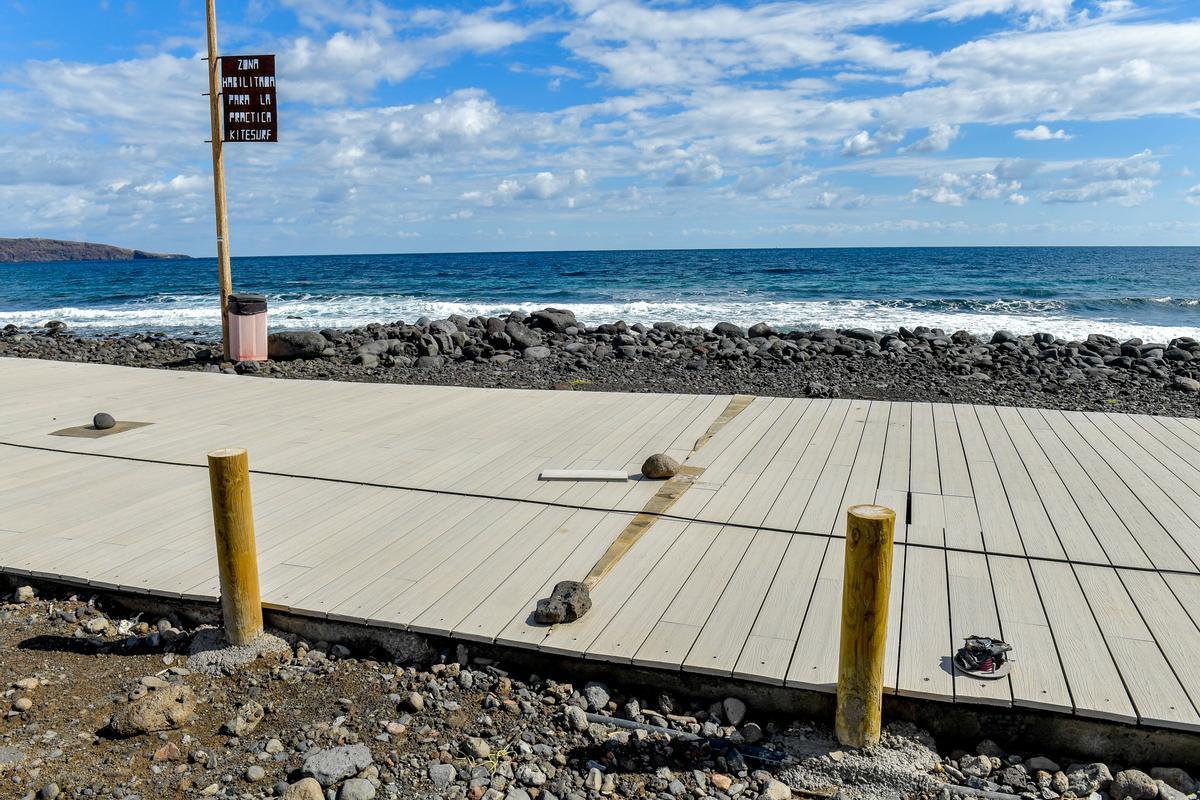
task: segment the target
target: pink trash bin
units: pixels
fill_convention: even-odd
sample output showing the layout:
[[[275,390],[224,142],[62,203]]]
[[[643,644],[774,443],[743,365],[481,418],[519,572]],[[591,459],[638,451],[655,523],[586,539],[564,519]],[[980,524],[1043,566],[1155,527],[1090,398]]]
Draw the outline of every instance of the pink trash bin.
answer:
[[[264,361],[268,359],[267,329],[267,307],[266,298],[261,294],[241,293],[228,295],[229,344],[230,358],[234,361]]]

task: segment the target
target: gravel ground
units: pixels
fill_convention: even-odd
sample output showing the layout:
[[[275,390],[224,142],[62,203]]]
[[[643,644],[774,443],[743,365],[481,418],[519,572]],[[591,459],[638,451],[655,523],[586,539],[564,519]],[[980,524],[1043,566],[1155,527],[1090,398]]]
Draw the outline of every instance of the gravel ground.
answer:
[[[290,638],[287,651],[223,675],[188,670],[186,654],[196,633],[169,619],[149,621],[108,616],[95,600],[63,594],[41,597],[25,586],[0,605],[0,709],[0,798],[55,798],[282,797],[298,800],[371,800],[375,798],[424,798],[450,800],[600,800],[604,798],[731,800],[950,798],[956,785],[1032,798],[1183,798],[1197,786],[1183,770],[1156,769],[1148,773],[1006,753],[988,739],[941,756],[929,735],[908,724],[889,725],[879,746],[861,751],[842,750],[820,722],[782,718],[732,697],[714,704],[596,683],[572,684],[570,675],[518,676],[461,648],[437,655],[432,663],[392,664],[335,644]]]
[[[373,324],[361,329],[272,333],[270,362],[224,364],[214,342],[150,334],[96,338],[76,336],[59,324],[31,331],[10,326],[0,333],[0,355],[189,370],[227,371],[267,377],[519,388],[702,393],[746,393],[770,396],[810,396],[971,403],[1194,416],[1200,415],[1200,343],[1188,338],[1168,342],[1118,341],[1095,333],[1070,342],[1045,334],[1018,337],[1000,330],[988,338],[918,327],[885,334],[859,329],[778,332],[763,324],[745,330],[724,322],[708,329],[678,327],[670,323],[584,326],[569,311],[549,309],[527,315],[517,311],[505,319],[476,317]]]

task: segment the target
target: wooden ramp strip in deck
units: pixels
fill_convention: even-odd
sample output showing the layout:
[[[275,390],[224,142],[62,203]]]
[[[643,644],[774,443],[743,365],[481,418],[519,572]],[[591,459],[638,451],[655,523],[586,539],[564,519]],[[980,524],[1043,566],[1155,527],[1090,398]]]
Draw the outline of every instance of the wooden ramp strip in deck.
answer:
[[[616,564],[633,546],[674,504],[692,485],[697,477],[703,473],[703,468],[681,466],[677,474],[665,482],[646,505],[643,511],[634,517],[592,567],[582,581],[589,590],[594,588],[611,570]]]
[[[661,487],[591,568],[582,582],[589,590],[593,589],[655,522],[672,507],[704,472],[704,467],[684,465]],[[695,444],[689,456],[694,455],[754,401],[755,397],[751,395],[735,395],[729,401],[726,407]]]
[[[741,394],[733,396],[719,416],[713,421],[705,432],[696,442],[692,448],[692,454],[696,453],[723,428],[755,400],[757,396]]]

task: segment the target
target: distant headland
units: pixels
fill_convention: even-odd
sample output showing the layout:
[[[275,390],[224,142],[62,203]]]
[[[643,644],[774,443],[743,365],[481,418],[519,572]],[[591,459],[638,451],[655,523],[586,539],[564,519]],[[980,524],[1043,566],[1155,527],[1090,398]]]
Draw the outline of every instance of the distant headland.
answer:
[[[186,255],[156,253],[95,243],[36,238],[0,238],[0,262],[45,262],[99,260],[172,259],[180,259],[191,258]]]

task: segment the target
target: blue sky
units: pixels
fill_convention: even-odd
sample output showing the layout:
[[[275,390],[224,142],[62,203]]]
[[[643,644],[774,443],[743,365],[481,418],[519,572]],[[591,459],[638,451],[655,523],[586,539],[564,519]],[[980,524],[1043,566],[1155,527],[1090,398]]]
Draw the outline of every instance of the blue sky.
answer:
[[[278,53],[280,143],[226,146],[233,254],[691,247],[1019,244],[1200,244],[1200,20],[1194,0],[804,0],[800,2],[697,4],[643,0],[426,4],[378,0],[218,0],[223,53]],[[0,192],[5,210],[0,235],[73,238],[205,255],[214,251],[202,0],[0,0]]]

